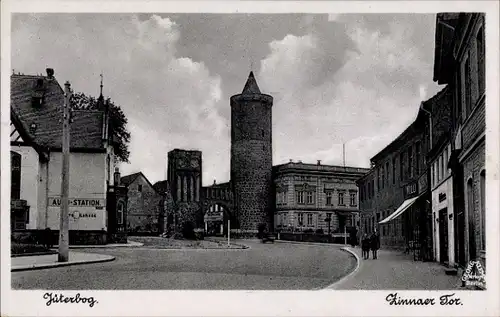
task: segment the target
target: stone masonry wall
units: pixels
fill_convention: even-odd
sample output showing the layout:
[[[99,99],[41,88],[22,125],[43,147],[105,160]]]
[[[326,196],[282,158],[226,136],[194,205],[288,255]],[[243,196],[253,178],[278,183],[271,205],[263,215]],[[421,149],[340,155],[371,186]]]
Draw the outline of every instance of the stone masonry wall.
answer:
[[[272,143],[271,139],[272,135],[272,104],[268,104],[264,100],[232,100],[231,104],[232,110],[231,133],[231,180],[233,184],[236,216],[239,222],[239,230],[257,230],[259,223],[265,223],[270,230],[272,226]],[[261,95],[254,95],[256,99]]]
[[[128,231],[158,231],[157,227],[159,214],[159,205],[162,199],[162,196],[158,194],[143,176],[139,175],[128,187],[127,225]],[[138,190],[139,185],[142,185],[142,191]]]

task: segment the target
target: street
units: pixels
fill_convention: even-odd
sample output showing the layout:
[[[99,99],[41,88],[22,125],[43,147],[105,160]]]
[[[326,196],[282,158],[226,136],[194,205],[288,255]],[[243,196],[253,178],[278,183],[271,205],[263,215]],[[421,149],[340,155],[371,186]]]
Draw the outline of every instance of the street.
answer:
[[[341,245],[310,245],[285,243],[263,244],[257,241],[235,241],[247,245],[250,249],[240,250],[166,250],[144,248],[89,249],[80,251],[116,256],[116,260],[111,262],[12,273],[12,289],[57,289],[74,290],[78,289],[121,290],[158,290],[181,289],[208,290],[307,290],[328,286],[351,272],[355,266],[355,258],[340,249]]]

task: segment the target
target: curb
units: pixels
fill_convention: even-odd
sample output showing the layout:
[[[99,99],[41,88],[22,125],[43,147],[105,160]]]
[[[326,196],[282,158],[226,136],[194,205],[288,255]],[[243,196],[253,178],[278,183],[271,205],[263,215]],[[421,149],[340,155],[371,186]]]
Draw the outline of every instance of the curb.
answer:
[[[144,243],[134,242],[134,244],[118,244],[98,245],[71,245],[70,244],[69,249],[83,249],[102,248],[125,248],[142,247]],[[52,247],[54,248],[52,249],[56,249],[59,247],[56,245]]]
[[[360,260],[357,254],[349,248],[347,247],[342,247],[341,250],[350,253],[356,260],[356,266],[353,271],[352,271],[348,274],[332,284],[322,288],[317,288],[313,290],[333,290],[337,287],[342,283],[346,281],[346,280],[354,275],[359,271],[361,261]]]
[[[57,254],[57,252],[55,251],[46,251],[48,252],[31,253],[11,254],[11,258],[21,257],[30,256],[35,256],[48,255]]]
[[[100,263],[114,261],[116,257],[110,256],[107,257],[103,259],[101,259],[84,261],[68,262],[57,263],[43,264],[36,264],[23,266],[11,267],[11,272],[25,271],[32,270],[37,270],[61,267],[79,265],[96,263]]]
[[[275,240],[275,242],[282,243],[299,244],[306,245],[310,245],[329,246],[340,246],[345,247],[345,245],[344,244],[328,243],[310,242],[295,241],[281,240]]]

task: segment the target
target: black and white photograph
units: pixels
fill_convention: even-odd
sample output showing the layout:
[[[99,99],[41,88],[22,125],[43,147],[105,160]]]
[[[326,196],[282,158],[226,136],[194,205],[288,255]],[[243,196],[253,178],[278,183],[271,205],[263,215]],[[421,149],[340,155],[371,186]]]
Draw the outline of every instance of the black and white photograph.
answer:
[[[454,7],[435,1],[416,2],[405,7],[395,1],[371,12],[376,1],[359,2],[357,6],[338,1],[317,1],[308,11],[306,2],[288,3],[281,1],[212,2],[148,2],[70,3],[57,8],[59,0],[45,8],[38,0],[32,9],[9,1],[2,8],[2,289],[10,293],[2,299],[2,315],[138,315],[274,315],[278,316],[399,315],[406,309],[413,315],[466,315],[494,316],[499,313],[498,296],[498,2],[486,1]],[[24,306],[21,294],[25,294],[41,312]],[[158,304],[168,299],[169,307]]]

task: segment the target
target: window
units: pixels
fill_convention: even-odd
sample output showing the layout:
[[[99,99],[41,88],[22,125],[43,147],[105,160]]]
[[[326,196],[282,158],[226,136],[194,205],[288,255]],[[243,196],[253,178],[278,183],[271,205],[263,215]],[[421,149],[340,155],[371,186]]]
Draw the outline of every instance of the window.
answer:
[[[403,181],[404,179],[404,152],[402,152],[401,151],[399,160],[400,168],[400,181]]]
[[[441,168],[440,172],[441,172],[440,177],[441,181],[443,179],[445,174],[444,171],[444,158],[443,154],[441,154],[440,159]]]
[[[481,195],[480,208],[481,235],[480,233],[481,239],[481,250],[485,250],[486,245],[485,242],[485,235],[486,237],[485,226],[485,189],[486,191],[485,184],[486,179],[485,176],[485,171],[483,170],[480,174],[480,189]]]
[[[297,190],[296,195],[297,204],[304,204],[304,192],[302,191],[298,191]]]
[[[124,207],[122,202],[118,203],[117,212],[117,224],[121,225],[123,224],[124,216]]]
[[[138,186],[138,191],[141,192],[142,192],[142,186],[140,183]]]
[[[350,206],[355,206],[357,205],[356,198],[356,194],[355,192],[351,192],[350,195]]]
[[[440,179],[440,169],[441,161],[441,157],[437,157],[439,158],[436,160],[437,171],[436,172],[436,182],[439,183]]]
[[[418,141],[415,146],[415,167],[416,175],[419,175],[420,173],[420,169],[421,151],[421,143],[422,142]]]
[[[309,191],[307,193],[307,204],[314,204],[314,199],[313,192]]]
[[[375,183],[373,179],[371,181],[371,197],[373,197],[375,193],[374,187]]]
[[[466,57],[464,73],[465,73],[465,99],[466,97],[465,104],[465,118],[466,118],[470,115],[472,108],[472,88],[471,75],[470,54]]]
[[[392,183],[395,184],[396,182],[396,157],[393,157],[392,162]]]
[[[386,175],[386,179],[384,180],[388,183],[386,184],[389,184],[390,173],[389,164],[390,164],[388,160],[386,163],[385,171]]]
[[[371,197],[371,182],[370,180],[367,184],[367,198],[370,199]]]
[[[298,213],[298,225],[301,226],[303,225],[303,213]]]
[[[313,215],[312,213],[308,213],[307,216],[307,225],[309,226],[313,226]]]
[[[411,145],[409,148],[408,146],[408,174],[411,179],[413,176],[413,150]]]
[[[478,87],[479,93],[478,95],[479,97],[484,93],[485,89],[485,57],[484,34],[484,29],[485,28],[481,27],[478,32],[476,39],[477,58],[478,66]]]
[[[11,157],[11,199],[20,199],[21,183],[21,155],[18,153],[10,151]]]
[[[434,164],[432,164],[431,167],[431,186],[434,186],[435,184],[434,166]]]
[[[381,170],[379,167],[377,171],[378,176],[377,181],[377,188],[379,192],[381,189]]]
[[[344,194],[343,192],[339,192],[338,195],[338,204],[342,206],[345,205],[344,202]]]
[[[475,260],[477,255],[476,248],[475,232],[474,201],[473,184],[472,179],[469,179],[467,183],[467,209],[468,213],[469,231],[469,250],[470,260]]]
[[[381,171],[381,187],[383,190],[385,183],[385,172],[384,167],[382,164]]]
[[[326,194],[326,205],[332,205],[332,192],[330,191],[328,191],[324,194]]]

